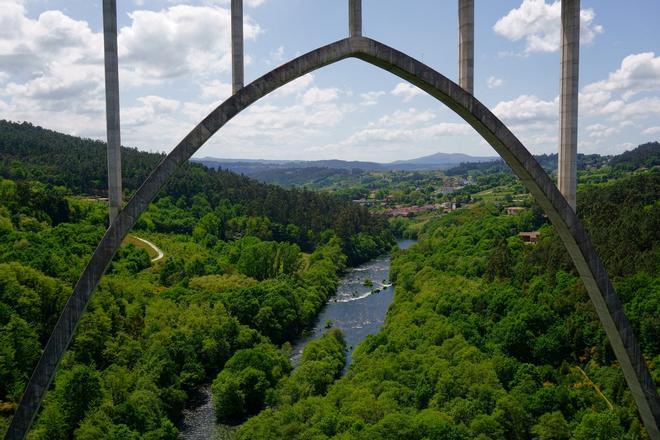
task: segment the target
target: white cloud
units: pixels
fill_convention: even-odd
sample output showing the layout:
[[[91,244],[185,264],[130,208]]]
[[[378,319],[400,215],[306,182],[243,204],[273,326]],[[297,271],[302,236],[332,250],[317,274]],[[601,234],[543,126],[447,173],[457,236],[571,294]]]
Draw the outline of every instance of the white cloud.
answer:
[[[655,126],[653,127],[649,127],[643,130],[643,134],[650,135],[660,134],[660,126]]]
[[[622,61],[619,68],[608,75],[606,79],[586,85],[580,93],[580,115],[606,119],[622,128],[633,127],[643,120],[660,117],[660,98],[657,94],[660,89],[660,58],[651,52],[627,55]],[[638,95],[642,95],[641,99]]]
[[[640,119],[651,117],[656,117],[660,116],[660,97],[655,96],[640,99],[636,101],[628,102],[621,100],[610,101],[602,110],[603,114],[611,116],[613,120],[626,120],[639,118]]]
[[[312,87],[307,90],[302,96],[302,104],[309,106],[320,103],[324,103],[332,101],[336,99],[339,95],[339,89],[335,88],[324,88]]]
[[[512,41],[525,40],[525,53],[542,52],[553,52],[558,50],[560,45],[561,21],[561,4],[559,0],[548,4],[543,0],[523,0],[521,6],[512,10],[506,15],[498,20],[492,28],[496,33]],[[596,13],[591,9],[582,9],[580,15],[580,37],[581,43],[589,43],[599,34],[603,32],[603,27],[594,23]]]
[[[206,5],[213,5],[230,6],[230,0],[165,0],[171,4],[192,4],[196,3]],[[266,0],[245,0],[245,4],[249,7],[254,8],[258,7],[266,3]],[[141,6],[145,4],[146,0],[134,0],[137,5]]]
[[[394,89],[390,92],[392,95],[397,96],[402,98],[404,102],[408,102],[412,100],[416,96],[425,94],[422,90],[408,83],[401,82],[396,85]]]
[[[487,84],[488,88],[492,89],[500,87],[504,84],[504,80],[493,76],[489,76],[487,79]]]
[[[231,62],[230,43],[230,11],[221,7],[178,5],[159,11],[138,10],[130,13],[131,25],[121,29],[118,38],[120,63],[147,80],[153,78],[159,79],[176,77],[185,74],[210,75],[229,71]],[[260,27],[247,18],[244,24],[244,36],[247,40],[254,39],[261,31]]]
[[[212,80],[212,82],[201,85],[203,99],[211,99],[219,101],[223,101],[232,95],[232,86],[230,83],[226,83],[219,80]]]
[[[126,107],[122,110],[122,125],[126,128],[151,124],[155,121],[156,117],[162,117],[165,115],[171,115],[177,112],[182,105],[179,101],[158,96],[152,95],[138,98],[139,105]]]
[[[269,65],[279,65],[283,63],[285,59],[285,53],[284,48],[283,46],[279,46],[275,51],[271,51],[268,60],[265,62]]]
[[[407,111],[402,111],[398,110],[393,113],[381,117],[374,123],[369,124],[370,127],[382,127],[386,128],[394,126],[416,126],[430,121],[436,118],[436,114],[428,110],[424,111],[420,111],[414,108],[411,108]]]
[[[592,124],[585,127],[588,137],[600,139],[604,138],[608,138],[617,134],[620,132],[620,128],[613,126],[607,126],[598,122],[597,124]]]
[[[428,145],[438,141],[442,137],[448,136],[463,135],[474,131],[465,123],[440,122],[432,123],[437,119],[437,115],[429,110],[421,111],[415,108],[411,108],[406,111],[399,110],[383,116],[368,124],[366,128],[350,135],[342,144],[346,146],[372,147],[377,146],[386,146],[404,148],[412,146]]]
[[[307,74],[303,76],[292,81],[281,87],[272,93],[272,96],[281,97],[299,94],[309,88],[314,81],[314,74]]]
[[[93,137],[104,137],[105,118],[102,32],[93,32],[87,22],[73,19],[60,11],[45,11],[35,18],[29,17],[23,2],[0,0],[0,95],[3,101],[0,117],[16,120],[26,120],[58,130]],[[120,83],[123,98],[133,87],[169,83],[177,76],[191,75],[193,82],[201,85],[201,99],[221,100],[229,96],[230,86],[217,79],[218,74],[228,71],[230,59],[230,14],[226,8],[208,4],[199,6],[183,5],[174,6],[158,11],[132,11],[128,25],[119,29]],[[155,99],[154,95],[165,93],[154,89],[153,95],[138,99],[134,105],[122,99],[122,111],[126,116],[124,138],[144,142],[137,132],[146,133],[146,128],[129,127],[130,121],[139,119],[167,131],[170,125],[182,126],[173,116],[166,127],[160,124],[163,113],[173,103]],[[262,29],[247,16],[244,31],[247,39],[255,39]],[[177,108],[169,108],[169,113],[176,113],[190,127],[191,121],[180,113],[189,110],[189,105],[181,103]],[[154,132],[148,134],[153,139],[162,142],[163,137]],[[168,145],[158,145],[160,150]]]
[[[505,122],[513,124],[530,123],[553,121],[557,118],[558,113],[558,98],[551,101],[544,101],[533,95],[522,95],[512,100],[499,102],[493,109],[493,113]]]
[[[366,106],[372,106],[377,104],[380,97],[386,95],[386,92],[382,91],[369,91],[371,92],[362,93],[360,96],[362,101],[360,103],[361,105]]]
[[[654,126],[641,130],[647,120],[657,120],[660,116],[660,98],[657,94],[660,89],[660,58],[651,52],[627,55],[622,61],[619,68],[608,75],[606,79],[585,85],[580,91],[579,100],[581,148],[586,148],[594,152],[620,152],[623,147],[621,139],[630,139],[633,135],[637,139],[640,133],[647,135],[657,134]],[[548,149],[556,147],[549,140],[556,137],[558,125],[558,98],[546,101],[530,95],[522,95],[513,100],[500,102],[493,109],[494,113],[506,123],[529,145],[538,146],[537,142],[546,138]]]
[[[656,91],[660,90],[660,56],[656,56],[652,51],[626,56],[622,61],[620,67],[616,71],[609,74],[607,79],[590,84],[583,89],[583,93],[588,94],[598,94],[605,96],[612,92],[621,92],[624,100],[628,99],[639,93],[647,91]]]
[[[56,61],[61,65],[77,65],[81,68],[86,68],[102,62],[103,48],[100,34],[93,33],[86,22],[73,20],[59,11],[45,11],[36,19],[27,18],[24,6],[16,2],[4,2],[0,8],[0,62],[4,72],[10,75],[36,76],[34,72],[47,78],[49,64]]]

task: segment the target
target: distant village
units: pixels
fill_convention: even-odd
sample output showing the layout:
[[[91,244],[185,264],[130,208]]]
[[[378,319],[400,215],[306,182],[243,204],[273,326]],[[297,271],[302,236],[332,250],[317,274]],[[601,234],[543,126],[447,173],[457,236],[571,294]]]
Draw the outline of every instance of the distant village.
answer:
[[[451,199],[451,195],[459,191],[471,182],[466,179],[461,178],[459,179],[449,179],[443,182],[443,185],[434,191],[433,195],[445,199],[450,199],[439,203],[430,203],[421,205],[397,203],[396,199],[393,195],[388,195],[382,198],[378,198],[376,191],[371,191],[368,197],[354,200],[353,202],[360,205],[381,210],[381,212],[390,217],[408,217],[424,213],[436,211],[440,213],[446,213],[454,211],[464,206],[466,202],[459,201]],[[517,234],[525,244],[532,245],[538,244],[540,237],[540,231],[525,231]],[[504,208],[505,214],[513,216],[518,215],[529,208],[519,206],[509,206]]]
[[[395,197],[391,195],[378,199],[375,191],[372,191],[367,198],[353,200],[354,203],[364,206],[384,209],[383,213],[390,217],[405,217],[422,213],[433,211],[451,212],[461,207],[463,203],[456,201],[449,200],[439,203],[432,203],[421,205],[409,205],[397,203]],[[446,197],[464,188],[470,182],[462,177],[458,179],[447,179],[434,193],[435,196],[442,196]]]

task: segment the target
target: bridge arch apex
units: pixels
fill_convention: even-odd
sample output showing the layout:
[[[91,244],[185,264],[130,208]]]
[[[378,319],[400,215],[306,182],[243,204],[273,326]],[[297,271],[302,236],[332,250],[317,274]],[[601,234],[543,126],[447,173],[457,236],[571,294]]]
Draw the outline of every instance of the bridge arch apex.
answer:
[[[5,439],[23,439],[31,426],[61,358],[69,344],[93,292],[124,238],[176,169],[190,158],[210,137],[235,116],[255,102],[284,85],[308,73],[350,57],[357,58],[388,71],[420,88],[446,105],[465,120],[498,152],[524,184],[548,216],[568,251],[585,285],[633,395],[642,419],[651,439],[660,440],[660,400],[632,329],[603,265],[576,214],[538,162],[516,137],[494,114],[471,94],[438,72],[411,57],[384,44],[365,37],[354,36],[326,45],[294,59],[271,71],[239,90],[215,109],[186,136],[154,169],[107,230],[74,288],[30,380]]]

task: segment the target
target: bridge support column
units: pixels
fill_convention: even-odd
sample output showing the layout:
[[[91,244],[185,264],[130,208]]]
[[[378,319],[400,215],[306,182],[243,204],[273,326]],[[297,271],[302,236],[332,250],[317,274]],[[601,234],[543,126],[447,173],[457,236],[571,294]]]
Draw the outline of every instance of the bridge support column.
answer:
[[[459,85],[471,94],[474,92],[474,0],[459,0],[458,4],[459,16]]]
[[[239,90],[244,87],[244,49],[243,26],[243,0],[231,0],[231,30],[232,52],[232,90],[234,94]]]
[[[357,37],[362,36],[362,0],[349,0],[349,37]]]
[[[107,157],[108,179],[109,216],[110,224],[114,221],[121,209],[122,201],[121,141],[120,130],[119,92],[118,71],[117,26],[116,0],[103,0],[104,53],[105,67],[106,122],[107,128]]]
[[[577,150],[578,120],[579,55],[580,23],[580,0],[561,0],[561,53],[560,110],[559,119],[560,123],[558,165],[558,188],[567,200],[572,209],[576,210]]]

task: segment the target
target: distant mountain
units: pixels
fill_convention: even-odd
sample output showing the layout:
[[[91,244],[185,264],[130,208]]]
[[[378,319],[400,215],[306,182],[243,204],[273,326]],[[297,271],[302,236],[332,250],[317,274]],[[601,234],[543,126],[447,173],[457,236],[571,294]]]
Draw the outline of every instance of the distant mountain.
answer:
[[[409,160],[402,160],[389,163],[383,163],[360,161],[347,161],[335,159],[329,160],[306,161],[292,160],[227,159],[207,157],[193,160],[209,167],[227,169],[240,173],[248,175],[262,174],[263,172],[280,169],[313,168],[323,168],[343,170],[381,171],[394,170],[418,171],[444,169],[463,163],[476,163],[494,161],[497,157],[476,157],[458,153],[438,153],[431,155]]]
[[[443,153],[438,153],[409,160],[402,160],[393,162],[388,166],[405,165],[412,165],[439,166],[456,165],[461,163],[482,162],[490,162],[499,159],[499,157],[477,157],[459,153]]]

